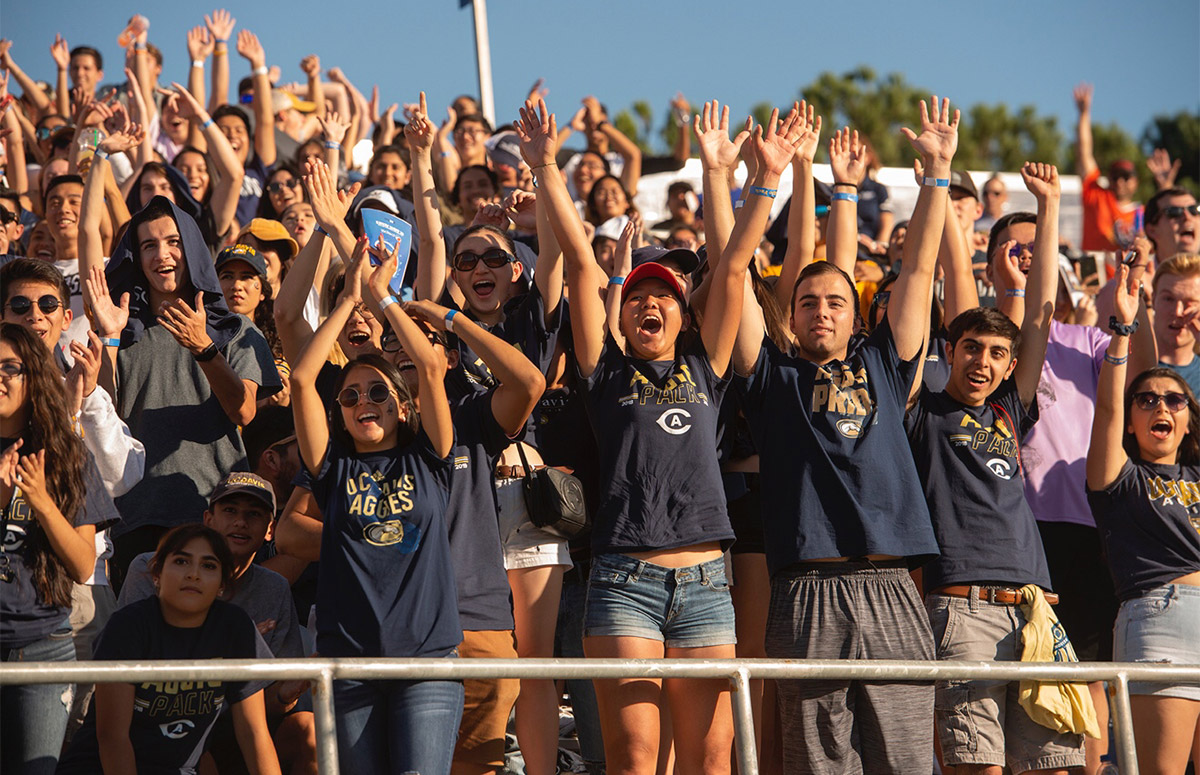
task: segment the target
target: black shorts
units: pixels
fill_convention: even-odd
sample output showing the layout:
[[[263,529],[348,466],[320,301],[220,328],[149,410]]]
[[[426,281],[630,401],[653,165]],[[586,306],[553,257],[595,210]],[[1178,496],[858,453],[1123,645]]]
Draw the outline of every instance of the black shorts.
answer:
[[[764,554],[765,550],[761,504],[759,474],[755,473],[743,474],[747,491],[739,497],[728,502],[727,506],[731,524],[735,534],[736,540],[731,549],[731,554]]]
[[[1113,656],[1113,628],[1119,606],[1107,562],[1103,555],[1097,529],[1083,525],[1039,521],[1038,524],[1054,591],[1060,595],[1060,602],[1054,609],[1064,627],[1080,661],[1111,661]]]

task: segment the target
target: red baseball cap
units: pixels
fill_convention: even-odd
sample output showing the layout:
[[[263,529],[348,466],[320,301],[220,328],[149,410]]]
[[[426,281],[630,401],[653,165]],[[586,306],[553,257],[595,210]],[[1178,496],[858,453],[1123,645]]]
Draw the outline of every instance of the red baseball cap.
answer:
[[[621,298],[622,304],[633,287],[644,280],[653,279],[659,279],[666,283],[683,305],[686,301],[683,288],[676,274],[662,264],[655,262],[646,262],[634,268],[627,276],[622,288]]]

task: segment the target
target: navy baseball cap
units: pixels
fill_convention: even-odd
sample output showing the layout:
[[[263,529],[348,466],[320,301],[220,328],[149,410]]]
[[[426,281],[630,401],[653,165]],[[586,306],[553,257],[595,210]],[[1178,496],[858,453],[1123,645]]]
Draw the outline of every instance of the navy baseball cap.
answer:
[[[635,269],[644,264],[652,262],[661,264],[666,261],[671,261],[678,265],[683,274],[690,274],[699,266],[700,260],[695,252],[682,248],[668,249],[658,246],[646,246],[632,251],[632,265]]]

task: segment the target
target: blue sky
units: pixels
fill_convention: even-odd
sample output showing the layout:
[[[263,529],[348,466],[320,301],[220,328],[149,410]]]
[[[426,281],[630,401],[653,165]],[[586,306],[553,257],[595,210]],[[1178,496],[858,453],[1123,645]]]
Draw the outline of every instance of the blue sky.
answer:
[[[797,3],[793,0],[658,2],[619,0],[586,4],[572,0],[490,0],[489,15],[497,114],[510,119],[531,83],[546,77],[551,108],[569,117],[585,94],[594,93],[615,112],[642,98],[654,104],[656,123],[661,123],[669,100],[679,89],[694,103],[716,96],[742,114],[757,102],[787,103],[798,96],[798,88],[824,69],[842,73],[864,63],[881,73],[902,72],[908,81],[968,105],[977,102],[1035,105],[1039,112],[1058,116],[1060,128],[1069,136],[1074,118],[1071,88],[1082,79],[1096,84],[1094,111],[1097,122],[1115,121],[1136,136],[1153,115],[1200,107],[1200,4],[1194,0],[946,2]],[[299,60],[307,53],[320,53],[324,67],[339,66],[366,93],[377,82],[385,101],[414,101],[417,90],[425,88],[436,116],[457,93],[477,93],[471,12],[452,0],[382,2],[378,0],[291,0],[227,6],[239,23],[260,35],[270,63],[282,66],[284,81],[300,80]],[[13,53],[22,68],[39,79],[54,77],[48,47],[58,31],[73,45],[96,45],[109,63],[106,80],[116,80],[122,55],[115,41],[125,19],[137,10],[151,18],[151,39],[165,51],[165,80],[185,78],[188,66],[184,32],[214,6],[153,0],[130,5],[62,0],[6,0],[0,4],[0,36],[15,40]],[[232,78],[248,75],[248,64],[234,55]]]

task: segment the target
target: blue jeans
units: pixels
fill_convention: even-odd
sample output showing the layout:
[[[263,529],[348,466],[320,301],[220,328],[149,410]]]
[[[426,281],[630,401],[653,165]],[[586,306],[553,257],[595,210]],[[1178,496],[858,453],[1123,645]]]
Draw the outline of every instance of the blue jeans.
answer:
[[[449,775],[463,706],[463,685],[454,681],[335,681],[334,690],[339,765],[342,771],[361,775],[418,772],[422,775]]]
[[[0,772],[33,775],[52,775],[56,768],[64,737],[73,686],[67,683],[5,686],[0,689],[0,717],[3,721],[3,736],[0,748]],[[0,662],[75,661],[75,649],[69,627],[64,619],[62,630],[20,649],[4,649],[0,654]]]

